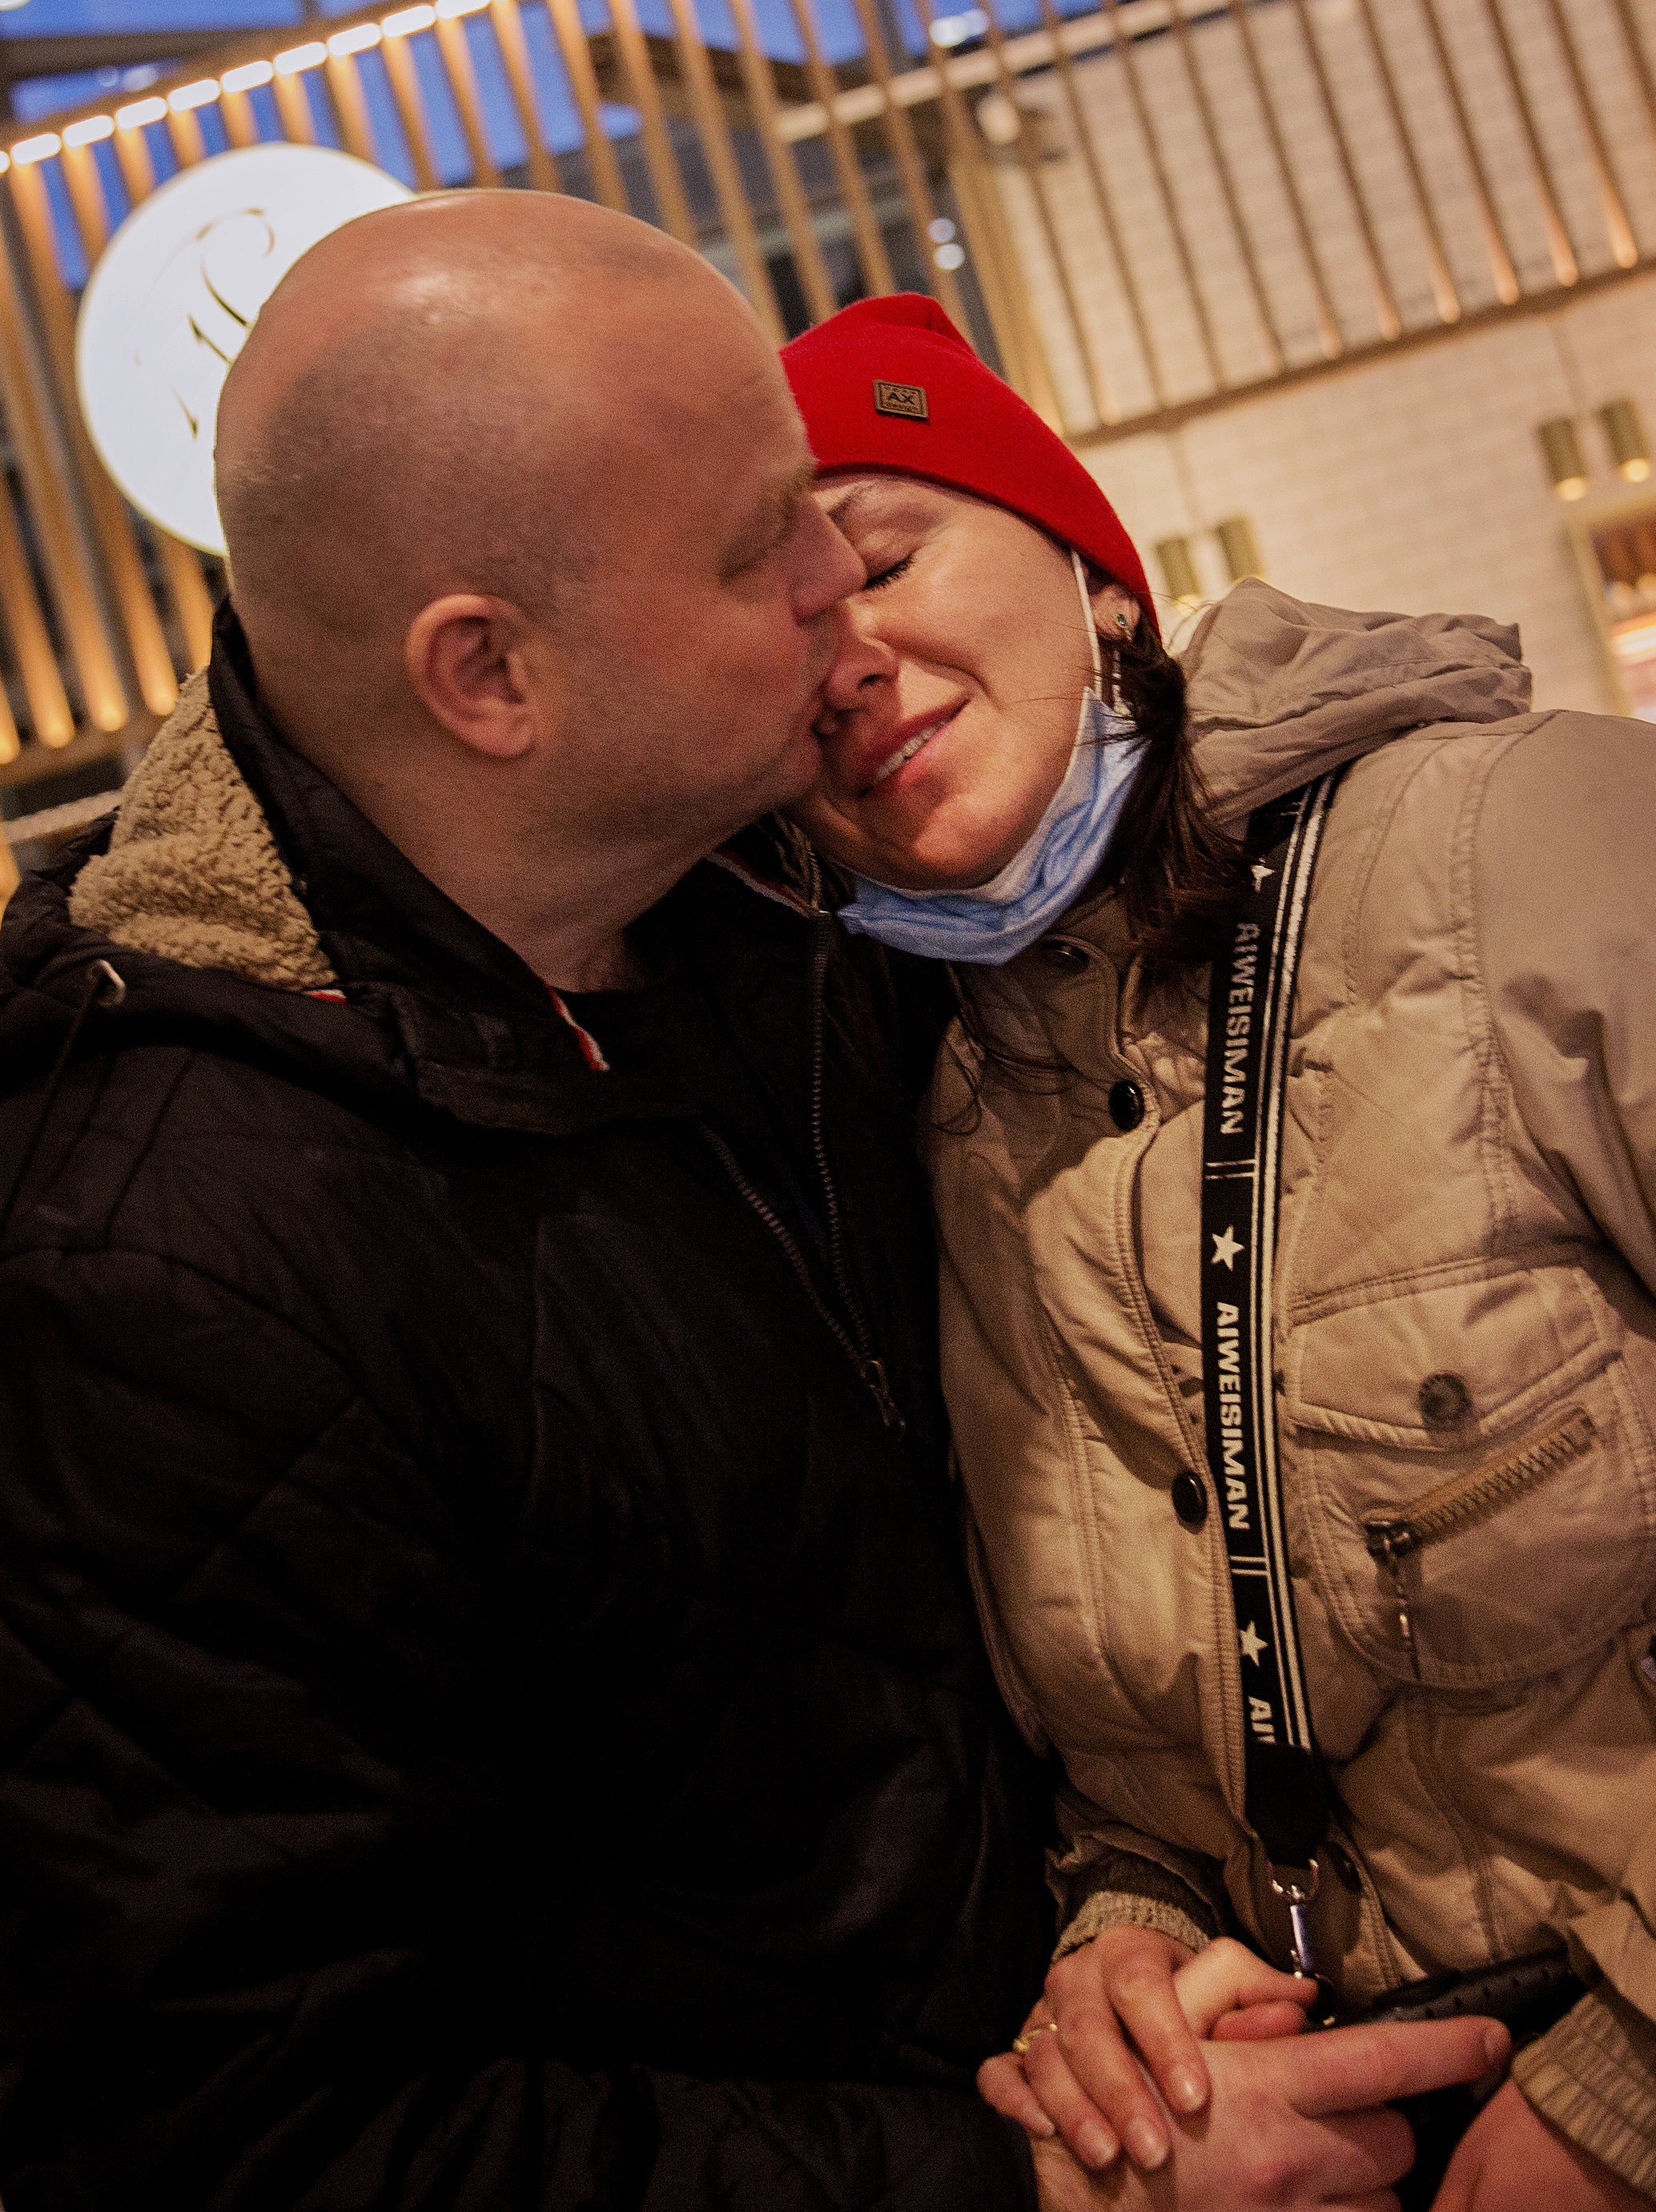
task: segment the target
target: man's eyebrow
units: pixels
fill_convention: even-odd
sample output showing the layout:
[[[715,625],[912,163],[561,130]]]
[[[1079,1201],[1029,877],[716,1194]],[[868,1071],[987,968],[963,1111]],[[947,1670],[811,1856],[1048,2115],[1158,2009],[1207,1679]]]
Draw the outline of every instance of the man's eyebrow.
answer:
[[[817,465],[815,459],[808,457],[797,468],[775,495],[785,508],[791,508],[810,494],[815,485],[817,474]]]
[[[808,457],[790,475],[770,486],[761,494],[758,505],[758,514],[762,520],[790,514],[814,487],[816,476],[816,463]]]
[[[815,485],[817,464],[807,458],[787,477],[766,487],[736,532],[734,546],[725,564],[726,574],[740,568],[752,547],[761,541],[767,530],[786,522]]]

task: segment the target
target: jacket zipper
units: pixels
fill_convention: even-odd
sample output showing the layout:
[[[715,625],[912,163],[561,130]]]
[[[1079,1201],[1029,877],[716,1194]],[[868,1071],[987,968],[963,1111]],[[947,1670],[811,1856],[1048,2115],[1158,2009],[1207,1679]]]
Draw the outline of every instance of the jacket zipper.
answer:
[[[1460,1533],[1513,1502],[1536,1483],[1590,1452],[1597,1437],[1594,1424],[1584,1409],[1573,1407],[1555,1428],[1493,1468],[1485,1467],[1453,1479],[1417,1499],[1406,1516],[1369,1518],[1362,1523],[1368,1551],[1389,1571],[1394,1589],[1400,1632],[1418,1680],[1421,1666],[1402,1575],[1402,1562],[1429,1545]]]
[[[828,1156],[822,1123],[824,988],[830,940],[829,917],[818,908],[813,923],[810,1127],[813,1153],[822,1187],[828,1220],[830,1267],[849,1328],[821,1295],[806,1260],[792,1232],[749,1180],[729,1146],[707,1123],[701,1129],[741,1196],[778,1242],[804,1290],[874,1398],[884,1425],[901,1434],[907,1425],[890,1391],[885,1364],[876,1353],[869,1325],[852,1285],[845,1253],[841,1210]]]

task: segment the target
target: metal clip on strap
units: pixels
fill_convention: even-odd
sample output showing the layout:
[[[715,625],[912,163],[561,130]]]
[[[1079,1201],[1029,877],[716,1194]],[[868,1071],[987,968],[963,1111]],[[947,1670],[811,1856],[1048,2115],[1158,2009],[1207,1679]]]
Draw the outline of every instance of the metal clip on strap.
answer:
[[[1271,1889],[1285,1901],[1289,1915],[1295,1977],[1316,1980],[1317,1973],[1308,1910],[1319,1890],[1321,1869],[1314,1857],[1307,1868],[1295,1869],[1273,1866],[1271,1870]]]
[[[1271,1862],[1271,1887],[1287,1904],[1295,1973],[1314,1976],[1309,1908],[1318,1889],[1317,1851],[1328,1829],[1328,1785],[1314,1740],[1295,1613],[1277,1454],[1272,1314],[1281,1145],[1295,979],[1316,856],[1339,770],[1256,812],[1248,827],[1253,890],[1242,902],[1226,949],[1213,963],[1210,993],[1202,1188],[1201,1291],[1204,1400],[1209,1465],[1219,1498],[1233,1605],[1244,1717],[1246,1815]]]

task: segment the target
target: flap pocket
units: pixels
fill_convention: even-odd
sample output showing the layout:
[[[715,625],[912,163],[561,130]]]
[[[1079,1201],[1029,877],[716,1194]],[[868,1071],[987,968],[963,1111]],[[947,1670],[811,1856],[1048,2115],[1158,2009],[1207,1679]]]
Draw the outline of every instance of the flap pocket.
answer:
[[[1574,1268],[1550,1267],[1478,1274],[1410,1291],[1407,1295],[1349,1305],[1300,1324],[1290,1336],[1283,1377],[1283,1410],[1294,1422],[1354,1437],[1430,1449],[1455,1430],[1471,1436],[1509,1433],[1613,1355]]]
[[[1577,1662],[1641,1614],[1656,1584],[1656,1454],[1622,1359],[1571,1270],[1556,1269],[1543,1296],[1537,1275],[1511,1275],[1344,1312],[1305,1326],[1293,1453],[1301,1536],[1334,1619],[1381,1675],[1463,1691],[1498,1691]],[[1368,1347],[1361,1398],[1352,1331]],[[1337,1408],[1318,1408],[1313,1392],[1344,1400]],[[1378,1407],[1387,1419],[1364,1419],[1359,1407]]]

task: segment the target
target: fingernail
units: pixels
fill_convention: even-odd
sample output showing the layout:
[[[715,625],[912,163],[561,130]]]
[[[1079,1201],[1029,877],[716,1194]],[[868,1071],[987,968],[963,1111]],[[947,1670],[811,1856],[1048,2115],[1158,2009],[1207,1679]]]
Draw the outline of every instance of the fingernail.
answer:
[[[1096,2170],[1106,2167],[1117,2155],[1119,2146],[1113,2138],[1101,2126],[1088,2123],[1078,2130],[1074,2146],[1083,2164]]]
[[[1028,2132],[1044,2139],[1050,2138],[1057,2133],[1055,2124],[1043,2112],[1037,2118],[1026,2121],[1025,2124]]]
[[[1133,2162],[1143,2170],[1154,2171],[1165,2162],[1169,2152],[1169,2146],[1164,2136],[1148,2121],[1133,2122],[1125,2131],[1126,2145]]]
[[[1175,2111],[1188,2114],[1198,2111],[1205,2100],[1205,2089],[1195,2069],[1185,2064],[1172,2069],[1166,2086],[1170,2103]]]
[[[1483,2049],[1487,2064],[1491,2068],[1504,2063],[1511,2050],[1511,2039],[1506,2028],[1492,2022],[1484,2031]]]

